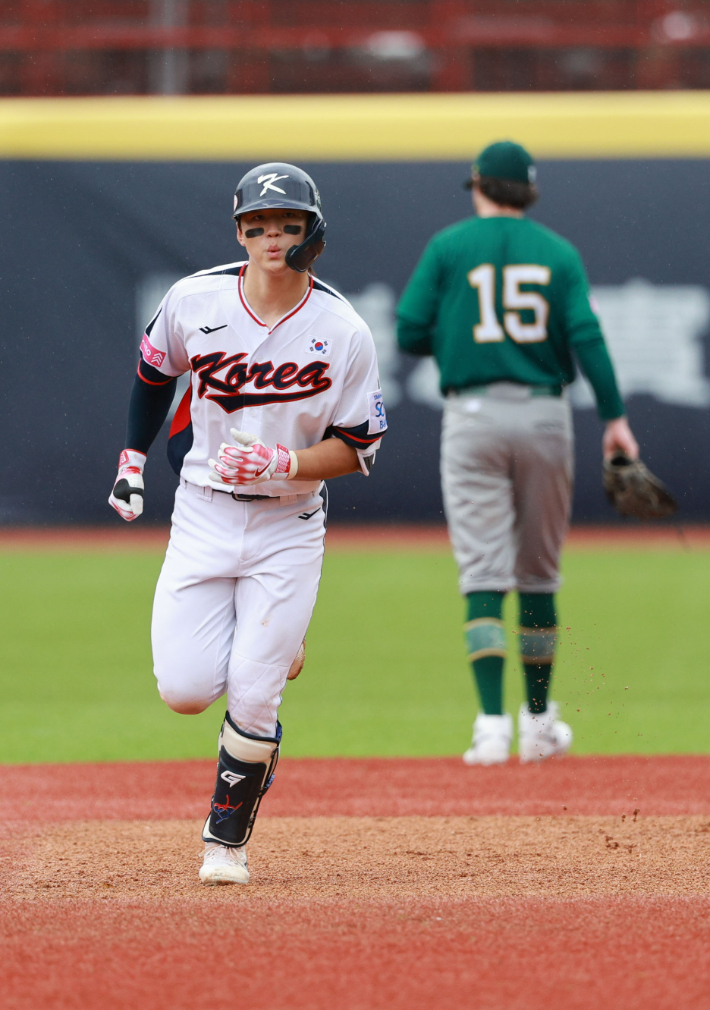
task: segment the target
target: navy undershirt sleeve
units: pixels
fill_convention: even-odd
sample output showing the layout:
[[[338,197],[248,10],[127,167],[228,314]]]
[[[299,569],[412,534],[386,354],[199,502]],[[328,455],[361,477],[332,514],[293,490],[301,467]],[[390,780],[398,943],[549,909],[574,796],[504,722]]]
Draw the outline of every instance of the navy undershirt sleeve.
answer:
[[[157,436],[167,416],[174,397],[177,385],[177,377],[160,382],[144,381],[140,373],[151,367],[141,360],[140,371],[136,375],[130,399],[125,447],[146,454]],[[150,369],[164,380],[167,378],[154,369]]]

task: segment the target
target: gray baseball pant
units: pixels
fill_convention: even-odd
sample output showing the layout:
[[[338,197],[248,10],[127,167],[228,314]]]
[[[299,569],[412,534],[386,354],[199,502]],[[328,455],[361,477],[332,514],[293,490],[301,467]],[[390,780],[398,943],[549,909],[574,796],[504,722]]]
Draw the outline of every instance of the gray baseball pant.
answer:
[[[508,383],[490,385],[482,396],[476,393],[450,395],[445,404],[442,435],[441,470],[445,510],[455,558],[459,569],[459,587],[462,595],[478,591],[555,593],[560,587],[559,560],[569,520],[573,475],[573,431],[569,402],[563,397],[533,396],[529,387]]]

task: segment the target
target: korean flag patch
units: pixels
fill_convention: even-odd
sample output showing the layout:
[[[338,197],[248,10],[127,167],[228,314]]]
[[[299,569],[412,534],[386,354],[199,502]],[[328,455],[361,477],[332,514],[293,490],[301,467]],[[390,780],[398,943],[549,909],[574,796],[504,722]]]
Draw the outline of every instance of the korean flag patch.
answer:
[[[323,356],[329,356],[330,352],[331,344],[329,340],[316,337],[311,337],[308,349],[309,352]]]

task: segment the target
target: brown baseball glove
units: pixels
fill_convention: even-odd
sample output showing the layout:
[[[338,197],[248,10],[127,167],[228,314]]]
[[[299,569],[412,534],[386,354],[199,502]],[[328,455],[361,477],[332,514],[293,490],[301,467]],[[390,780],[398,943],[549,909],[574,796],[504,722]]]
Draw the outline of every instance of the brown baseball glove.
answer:
[[[641,460],[633,460],[624,453],[618,452],[610,459],[603,462],[603,484],[608,500],[622,516],[633,517],[642,520],[651,520],[669,517],[676,513],[678,506],[676,501],[663,483],[651,473]]]

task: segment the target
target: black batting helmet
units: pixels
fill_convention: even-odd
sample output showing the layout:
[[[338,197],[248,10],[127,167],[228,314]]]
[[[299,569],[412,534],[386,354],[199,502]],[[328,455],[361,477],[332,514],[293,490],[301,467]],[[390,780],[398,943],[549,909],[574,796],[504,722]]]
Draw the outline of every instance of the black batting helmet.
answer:
[[[286,253],[286,264],[296,272],[305,272],[313,261],[321,254],[325,246],[324,236],[326,225],[322,212],[319,192],[310,176],[298,167],[285,163],[268,163],[256,167],[245,174],[238,184],[234,198],[234,219],[239,221],[242,214],[253,211],[271,209],[299,209],[310,213],[304,241],[291,247]]]

